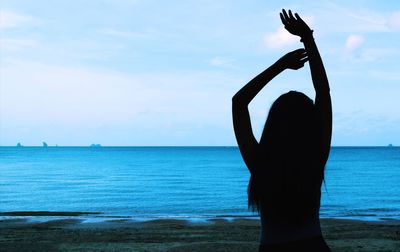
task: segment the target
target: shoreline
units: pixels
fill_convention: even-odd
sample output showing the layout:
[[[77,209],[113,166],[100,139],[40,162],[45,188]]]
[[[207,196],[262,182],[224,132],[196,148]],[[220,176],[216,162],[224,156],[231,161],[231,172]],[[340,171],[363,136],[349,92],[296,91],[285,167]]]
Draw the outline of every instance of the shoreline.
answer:
[[[118,215],[112,215],[101,212],[70,211],[6,211],[4,212],[0,212],[0,222],[15,219],[25,219],[27,222],[36,223],[73,218],[83,223],[98,223],[110,221],[114,221],[119,222],[123,221],[138,222],[143,222],[157,220],[179,220],[196,223],[206,223],[214,219],[221,219],[231,221],[238,219],[259,220],[259,216],[257,214],[251,215],[220,215],[216,216],[212,215],[194,216],[165,215],[157,216],[140,216]],[[357,221],[386,224],[384,223],[400,224],[400,218],[380,217],[376,215],[350,215],[348,216],[320,217],[321,220],[336,220]]]
[[[98,222],[86,222],[78,217],[64,218],[39,222],[30,221],[26,218],[16,218],[0,220],[0,246],[3,251],[148,251],[257,251],[260,228],[259,220],[243,218],[238,218],[231,220],[220,218],[209,219],[205,222],[192,222],[188,220],[170,219],[159,219],[144,221],[133,221],[129,219],[109,220]],[[400,251],[400,223],[388,221],[382,222],[375,222],[352,220],[328,219],[321,219],[321,223],[323,234],[332,251]]]

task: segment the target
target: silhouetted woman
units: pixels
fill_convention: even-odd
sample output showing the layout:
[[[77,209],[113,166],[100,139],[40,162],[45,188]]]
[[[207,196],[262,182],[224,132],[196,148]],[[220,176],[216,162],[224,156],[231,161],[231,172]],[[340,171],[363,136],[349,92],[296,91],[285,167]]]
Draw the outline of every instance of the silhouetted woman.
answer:
[[[319,217],[320,200],[321,194],[320,190],[324,177],[324,168],[328,158],[330,148],[332,125],[332,114],[330,93],[328,81],[323,64],[313,37],[312,31],[297,13],[293,16],[292,12],[283,10],[280,16],[285,27],[291,34],[299,36],[304,44],[305,49],[298,49],[285,55],[276,62],[245,85],[232,99],[233,120],[235,134],[241,154],[251,174],[248,190],[248,201],[249,207],[259,212],[261,220],[260,251],[330,251],[323,238],[321,232]],[[299,70],[307,61],[309,61],[314,88],[316,93],[315,102],[302,93],[291,91],[279,97],[271,106],[259,143],[255,138],[252,132],[248,106],[251,101],[266,84],[276,76],[287,69]]]

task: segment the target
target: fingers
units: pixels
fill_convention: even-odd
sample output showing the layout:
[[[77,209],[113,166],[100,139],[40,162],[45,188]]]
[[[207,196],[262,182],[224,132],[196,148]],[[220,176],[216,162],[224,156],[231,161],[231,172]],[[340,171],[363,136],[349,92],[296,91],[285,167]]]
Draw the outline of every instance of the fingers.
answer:
[[[289,16],[291,20],[296,20],[294,16],[293,15],[291,10],[289,10]]]
[[[300,56],[301,59],[306,58],[308,58],[308,53],[305,51],[301,53]]]
[[[300,50],[302,50],[299,56],[300,56],[299,60],[301,64],[305,65],[303,64],[309,60],[309,59],[307,51],[303,49]]]
[[[303,65],[310,59],[307,57],[302,59],[301,58],[300,63]]]
[[[290,19],[285,9],[282,9],[282,13],[285,19],[286,23],[289,23]]]
[[[304,60],[304,62],[308,61],[309,58],[307,53],[306,52],[300,55],[300,61],[303,62]]]
[[[304,48],[300,48],[291,52],[294,53],[298,55],[306,54],[307,53],[305,49]]]
[[[298,14],[298,13],[293,14],[291,10],[288,11],[288,14],[285,9],[282,9],[282,13],[280,13],[280,17],[282,21],[283,24],[286,25],[290,23],[295,23],[293,22],[299,21],[304,22]]]
[[[298,49],[292,52],[296,55],[296,56],[300,63],[304,64],[304,63],[308,61],[308,54],[306,50],[302,48]]]
[[[297,21],[295,17],[294,18],[293,14],[291,10],[289,10],[289,15],[284,8],[283,10],[282,8],[282,13],[281,18],[282,20],[282,16],[284,17],[286,23],[290,23],[296,21]],[[295,15],[297,15],[298,16],[296,12]]]
[[[301,18],[296,12],[295,14],[295,18],[296,16],[297,20],[304,22]]]
[[[280,13],[280,17],[283,25],[286,26],[288,24],[282,13]]]

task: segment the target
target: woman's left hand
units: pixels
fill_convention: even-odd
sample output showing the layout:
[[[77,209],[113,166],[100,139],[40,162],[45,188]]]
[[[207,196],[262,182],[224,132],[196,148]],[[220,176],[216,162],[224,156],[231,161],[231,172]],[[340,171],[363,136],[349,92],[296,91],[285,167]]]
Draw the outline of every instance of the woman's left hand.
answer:
[[[307,53],[305,49],[301,48],[288,53],[281,58],[279,60],[280,63],[283,64],[284,67],[290,69],[297,70],[303,67],[306,61],[307,62],[308,61],[308,57]]]

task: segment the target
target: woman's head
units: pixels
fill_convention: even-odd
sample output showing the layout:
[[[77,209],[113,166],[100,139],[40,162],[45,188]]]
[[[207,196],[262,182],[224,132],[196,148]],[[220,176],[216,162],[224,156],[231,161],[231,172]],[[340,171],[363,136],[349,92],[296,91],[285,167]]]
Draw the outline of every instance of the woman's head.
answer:
[[[315,140],[318,136],[316,130],[316,116],[315,107],[312,100],[304,94],[296,91],[291,91],[280,96],[272,105],[268,115],[260,141],[261,146],[275,149],[277,151],[284,149],[286,154],[295,154],[304,149],[312,143],[315,144]],[[288,153],[288,151],[292,151],[296,153]]]

